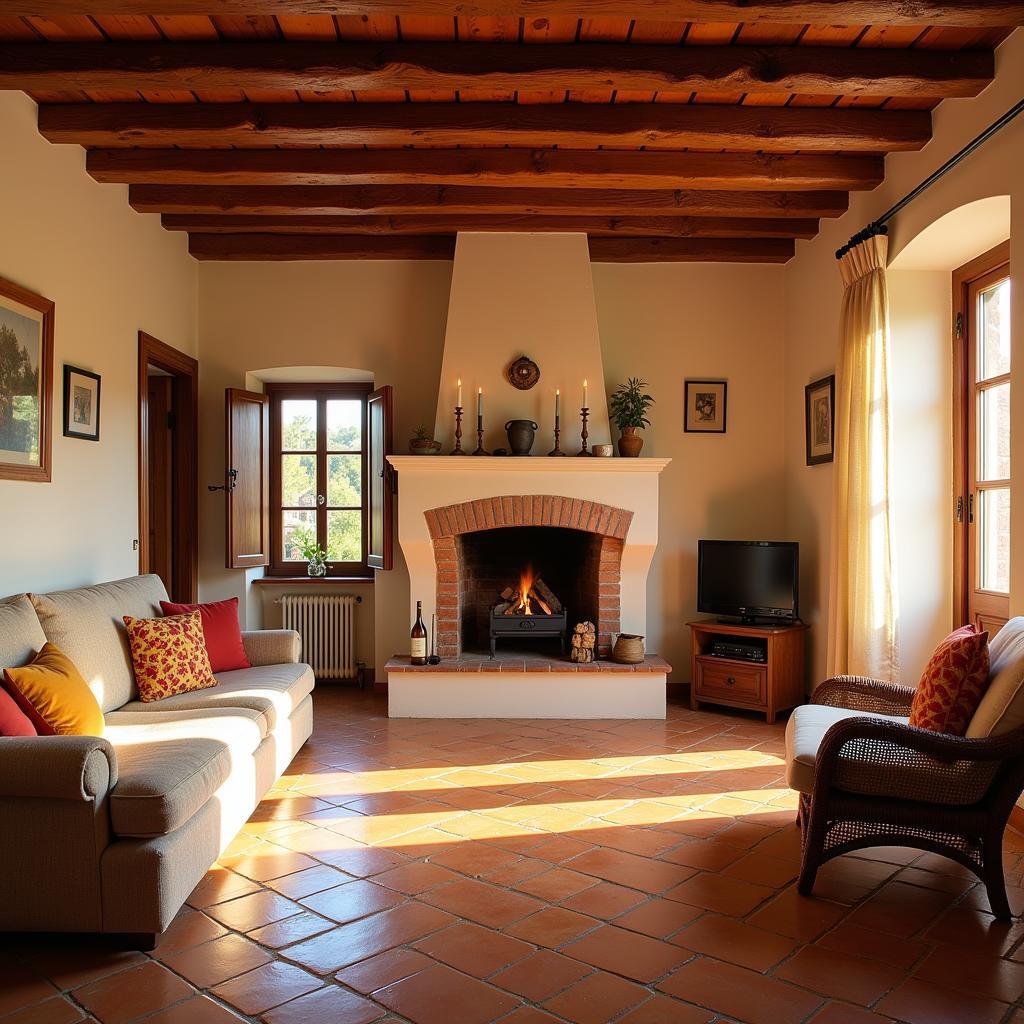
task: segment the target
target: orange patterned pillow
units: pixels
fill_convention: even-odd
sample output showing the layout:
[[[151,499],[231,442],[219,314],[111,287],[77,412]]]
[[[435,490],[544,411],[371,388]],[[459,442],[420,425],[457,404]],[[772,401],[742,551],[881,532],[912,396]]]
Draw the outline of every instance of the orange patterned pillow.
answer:
[[[925,669],[912,702],[909,722],[911,726],[949,734],[963,736],[989,684],[988,632],[979,632],[972,624],[956,629],[938,645]]]
[[[154,619],[140,619],[129,616],[123,617],[128,633],[135,676],[141,702],[152,702],[177,694],[215,686],[217,682],[213,675],[205,643],[200,613],[195,611],[191,613]]]

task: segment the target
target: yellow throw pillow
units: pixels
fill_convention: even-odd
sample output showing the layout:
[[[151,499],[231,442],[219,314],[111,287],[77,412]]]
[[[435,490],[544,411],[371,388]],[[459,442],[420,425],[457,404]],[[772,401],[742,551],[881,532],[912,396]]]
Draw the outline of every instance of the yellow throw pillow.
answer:
[[[213,675],[206,647],[200,612],[196,610],[190,613],[153,619],[141,619],[128,616],[123,617],[127,629],[139,697],[142,702],[151,702],[182,693],[214,686],[218,683]]]
[[[54,645],[47,642],[28,664],[21,667],[4,669],[4,687],[36,727],[39,735],[67,735],[102,736],[104,731],[104,717],[96,698],[70,659]]]

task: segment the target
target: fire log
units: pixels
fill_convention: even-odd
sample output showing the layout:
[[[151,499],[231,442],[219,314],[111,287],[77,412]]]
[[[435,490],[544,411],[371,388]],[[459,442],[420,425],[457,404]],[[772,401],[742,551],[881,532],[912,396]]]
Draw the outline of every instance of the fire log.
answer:
[[[534,582],[533,588],[539,598],[549,606],[551,614],[559,614],[563,611],[563,606],[557,597],[544,581],[538,577]]]
[[[512,606],[511,602],[507,600],[500,602],[493,607],[493,615],[500,615],[511,614],[510,610]]]

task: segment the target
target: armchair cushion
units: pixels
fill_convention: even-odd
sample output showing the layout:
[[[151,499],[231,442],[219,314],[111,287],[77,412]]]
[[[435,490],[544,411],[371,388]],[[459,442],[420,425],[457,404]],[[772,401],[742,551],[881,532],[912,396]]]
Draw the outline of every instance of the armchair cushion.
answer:
[[[979,631],[972,625],[966,625],[952,632],[939,643],[924,670],[911,706],[909,724],[936,732],[964,736],[989,684],[988,633]]]
[[[966,731],[967,738],[981,738],[1005,734],[1024,724],[1024,617],[1019,616],[1009,620],[989,643],[990,683]]]

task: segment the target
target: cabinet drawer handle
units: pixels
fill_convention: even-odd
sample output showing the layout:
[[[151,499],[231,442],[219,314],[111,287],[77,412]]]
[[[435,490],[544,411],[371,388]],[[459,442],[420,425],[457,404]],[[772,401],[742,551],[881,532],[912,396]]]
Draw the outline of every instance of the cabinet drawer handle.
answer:
[[[727,678],[727,683],[730,685],[734,685],[736,681],[735,677],[731,676]]]

